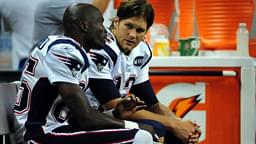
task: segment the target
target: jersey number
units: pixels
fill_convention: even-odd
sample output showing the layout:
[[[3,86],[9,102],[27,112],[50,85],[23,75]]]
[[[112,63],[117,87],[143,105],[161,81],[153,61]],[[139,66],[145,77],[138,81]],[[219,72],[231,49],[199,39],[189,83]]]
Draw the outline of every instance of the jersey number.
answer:
[[[19,89],[19,91],[17,97],[18,95],[18,98],[15,104],[14,110],[15,112],[20,114],[21,113],[25,112],[29,110],[29,105],[31,93],[31,90],[27,82],[28,81],[22,81],[21,85]]]
[[[18,94],[18,98],[15,105],[14,109],[16,113],[22,113],[29,110],[29,105],[31,93],[31,89],[27,81],[22,81],[19,90]],[[33,76],[35,72],[35,69],[38,63],[38,61],[37,59],[30,56],[30,57],[26,66],[25,73]]]
[[[135,76],[130,76],[125,82],[125,84],[123,88],[124,89],[129,91],[135,81]],[[121,85],[122,75],[120,75],[114,78],[114,82],[117,88],[120,90]]]
[[[30,75],[34,76],[35,70],[36,67],[38,63],[38,59],[35,58],[31,56],[30,57],[27,64],[25,71],[25,73],[29,74]]]

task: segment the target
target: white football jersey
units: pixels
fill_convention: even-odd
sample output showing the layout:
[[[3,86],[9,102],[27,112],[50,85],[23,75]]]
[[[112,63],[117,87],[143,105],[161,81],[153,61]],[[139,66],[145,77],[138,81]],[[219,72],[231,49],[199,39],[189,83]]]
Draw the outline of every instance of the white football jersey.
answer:
[[[149,62],[152,57],[152,53],[151,49],[147,43],[142,41],[133,49],[129,55],[125,55],[124,53],[120,51],[115,38],[112,33],[108,30],[106,45],[108,45],[104,49],[100,50],[91,49],[89,54],[91,58],[89,73],[90,78],[99,79],[106,79],[113,80],[121,95],[122,96],[127,95],[133,85],[139,84],[150,79],[148,74],[149,70]],[[87,89],[86,94],[90,101],[93,106],[97,108],[99,106],[99,102],[97,100],[94,96],[90,88]]]
[[[87,77],[88,73],[88,69],[89,64],[85,50],[81,48],[79,43],[72,39],[64,36],[50,36],[40,42],[34,47],[22,73],[21,81],[21,85],[18,92],[15,106],[14,111],[18,121],[22,126],[26,126],[26,132],[25,137],[32,137],[40,135],[43,133],[46,133],[59,126],[67,124],[67,121],[70,115],[68,108],[64,104],[60,96],[57,88],[54,84],[57,82],[64,82],[76,84],[80,84],[81,88],[85,90],[87,86],[88,79]]]

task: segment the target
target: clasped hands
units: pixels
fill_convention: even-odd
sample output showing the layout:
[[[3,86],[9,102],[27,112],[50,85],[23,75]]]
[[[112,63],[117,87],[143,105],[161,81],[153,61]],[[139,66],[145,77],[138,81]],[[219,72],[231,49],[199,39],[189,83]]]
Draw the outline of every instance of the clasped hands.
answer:
[[[132,95],[128,95],[124,97],[118,102],[114,112],[113,113],[115,117],[122,119],[126,119],[135,112],[141,109],[143,109],[147,107],[145,104],[145,102],[141,100],[137,97],[135,95],[131,94]]]
[[[186,121],[181,120],[181,123],[179,125],[180,127],[175,130],[175,133],[178,138],[183,142],[181,143],[188,144],[198,144],[199,142],[199,138],[201,134],[200,126],[194,121],[190,120],[184,120]]]

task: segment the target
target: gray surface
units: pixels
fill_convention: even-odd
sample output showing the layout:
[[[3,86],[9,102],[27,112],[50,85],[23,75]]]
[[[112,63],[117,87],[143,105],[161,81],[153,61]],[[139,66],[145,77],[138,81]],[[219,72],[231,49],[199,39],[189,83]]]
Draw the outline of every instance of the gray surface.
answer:
[[[13,107],[15,103],[16,91],[16,85],[14,84],[4,83],[0,83],[0,135],[7,134],[13,132],[13,122],[14,120]]]

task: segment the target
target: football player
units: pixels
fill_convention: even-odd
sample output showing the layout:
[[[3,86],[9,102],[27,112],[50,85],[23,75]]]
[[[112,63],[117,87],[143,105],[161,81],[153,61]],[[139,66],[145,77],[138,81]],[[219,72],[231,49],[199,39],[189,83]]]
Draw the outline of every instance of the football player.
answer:
[[[154,17],[154,11],[151,5],[144,0],[128,0],[121,3],[117,11],[117,16],[113,19],[113,23],[107,31],[107,38],[105,47],[100,50],[91,49],[90,54],[92,61],[89,71],[90,75],[89,84],[89,88],[86,92],[93,107],[100,108],[101,104],[105,110],[113,109],[121,99],[121,97],[131,93],[137,96],[146,103],[147,108],[138,111],[131,115],[128,119],[150,123],[156,128],[161,128],[161,126],[153,124],[156,122],[160,123],[164,128],[165,133],[160,130],[165,137],[165,142],[170,143],[175,143],[172,139],[169,140],[172,136],[178,139],[176,143],[198,143],[200,134],[200,128],[192,121],[185,121],[177,117],[165,106],[158,101],[149,80],[149,63],[152,57],[152,53],[151,49],[147,43],[143,41],[146,33],[153,23]]]
[[[22,73],[21,82],[17,96],[14,112],[20,125],[25,128],[24,135],[24,139],[30,143],[59,144],[81,144],[92,143],[96,144],[103,143],[153,143],[152,135],[147,131],[138,129],[138,124],[134,122],[124,120],[116,119],[90,107],[88,100],[84,96],[84,91],[87,87],[87,83],[89,62],[87,55],[87,51],[91,48],[100,48],[104,45],[105,33],[103,25],[103,18],[99,10],[93,6],[88,4],[76,4],[68,7],[64,14],[63,20],[65,32],[64,36],[58,35],[52,35],[41,41],[34,47]],[[122,117],[125,111],[124,115],[137,109],[143,102],[135,97],[128,97],[119,103],[117,108],[113,111]],[[124,105],[134,105],[127,109]]]

